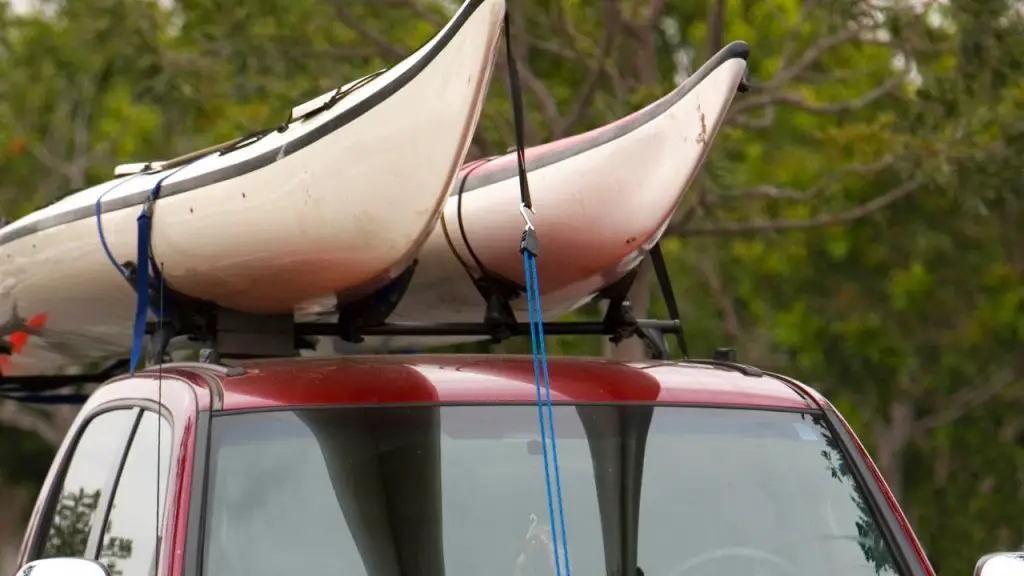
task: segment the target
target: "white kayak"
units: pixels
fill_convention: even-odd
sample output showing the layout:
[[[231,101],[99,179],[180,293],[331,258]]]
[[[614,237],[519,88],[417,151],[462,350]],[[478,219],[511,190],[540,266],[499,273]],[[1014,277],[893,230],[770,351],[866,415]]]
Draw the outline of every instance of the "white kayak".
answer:
[[[114,264],[137,260],[137,217],[157,184],[161,183],[152,218],[152,253],[170,289],[238,311],[265,314],[291,313],[300,302],[332,294],[345,301],[370,293],[406,269],[428,239],[465,157],[488,87],[505,9],[505,0],[465,0],[448,24],[425,45],[398,65],[294,108],[287,124],[232,143],[165,163],[119,167],[115,174],[124,176],[76,193],[0,229],[0,337],[20,342],[28,319],[37,322],[31,337],[8,357],[0,356],[0,371],[9,375],[55,374],[88,362],[126,356],[131,344],[136,295]]]
[[[725,47],[669,94],[639,111],[603,128],[526,150],[527,169],[540,247],[537,263],[542,306],[546,320],[552,320],[582,305],[637,266],[650,248],[660,239],[690,185],[700,169],[745,74],[749,48],[745,42],[734,42]],[[478,277],[480,266],[521,288],[525,285],[522,257],[517,249],[524,222],[520,209],[520,193],[515,152],[504,156],[468,163],[462,170],[445,205],[443,216],[422,249],[408,290],[388,321],[418,323],[481,322],[486,306],[465,268]],[[477,339],[464,337],[367,337],[363,344],[354,345],[334,339],[334,351],[414,350]],[[528,320],[525,296],[511,302],[518,320]],[[304,309],[312,320],[328,304],[312,302]]]

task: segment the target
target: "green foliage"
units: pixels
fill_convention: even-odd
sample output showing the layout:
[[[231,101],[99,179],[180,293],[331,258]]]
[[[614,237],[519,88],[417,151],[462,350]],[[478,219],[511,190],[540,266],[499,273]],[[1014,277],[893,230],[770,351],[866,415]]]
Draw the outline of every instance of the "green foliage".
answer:
[[[1010,0],[953,0],[916,11],[900,2],[766,0],[670,1],[652,18],[650,1],[527,0],[510,2],[517,54],[527,81],[528,141],[537,143],[594,128],[638,109],[669,90],[725,42],[742,38],[751,45],[751,93],[740,95],[704,169],[679,211],[693,220],[662,243],[682,306],[692,354],[706,356],[722,344],[740,348],[741,359],[796,376],[825,391],[870,447],[933,558],[949,573],[969,573],[977,556],[996,549],[1019,547],[1024,535],[1018,512],[1024,501],[1024,361],[1024,191],[1019,172],[1024,149],[1024,93],[1018,78],[1024,66],[1024,22]],[[444,2],[359,0],[268,0],[254,3],[213,0],[47,0],[44,14],[15,14],[0,0],[0,213],[18,217],[73,190],[108,178],[115,163],[169,157],[281,122],[294,104],[400,60],[432,35],[452,12]],[[473,156],[503,153],[514,141],[504,63],[498,65],[474,142]],[[0,465],[8,482],[36,479],[51,456],[29,443],[10,444],[5,430]],[[551,338],[551,354],[601,354],[599,339]],[[909,182],[916,185],[899,199],[846,218],[835,216],[867,206]],[[528,341],[498,345],[502,352],[529,353]],[[600,319],[597,305],[570,314],[576,319]],[[664,316],[664,303],[655,293],[649,313]],[[488,352],[488,344],[469,344],[458,351]],[[860,36],[848,33],[855,20],[861,24]]]
[[[0,463],[18,463],[18,466],[3,466],[0,470],[0,485],[35,487],[41,485],[47,473],[50,462],[55,454],[55,450],[42,439],[38,435],[18,429],[0,425]]]
[[[57,505],[53,523],[44,545],[43,558],[64,557],[82,557],[86,552],[88,538],[95,512],[100,500],[101,490],[87,492],[80,488],[77,492],[63,493]],[[103,544],[99,556],[112,576],[121,576],[122,571],[117,568],[117,560],[126,560],[132,556],[133,544],[131,539],[117,536],[111,536],[112,523],[108,520],[104,528]]]

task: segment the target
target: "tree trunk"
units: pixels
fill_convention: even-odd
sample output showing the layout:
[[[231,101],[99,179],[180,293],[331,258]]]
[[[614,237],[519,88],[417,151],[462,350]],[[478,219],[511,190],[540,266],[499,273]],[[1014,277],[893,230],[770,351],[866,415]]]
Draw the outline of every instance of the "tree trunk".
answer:
[[[890,408],[888,422],[877,424],[874,436],[876,440],[876,451],[874,458],[878,467],[895,498],[900,501],[902,497],[904,488],[903,451],[909,442],[913,431],[913,408],[910,402],[902,399],[893,403]]]
[[[28,516],[28,509],[32,504],[32,495],[26,488],[0,485],[0,491],[3,495],[3,505],[0,509],[0,574],[13,574],[17,571],[16,560],[25,527],[24,519]]]

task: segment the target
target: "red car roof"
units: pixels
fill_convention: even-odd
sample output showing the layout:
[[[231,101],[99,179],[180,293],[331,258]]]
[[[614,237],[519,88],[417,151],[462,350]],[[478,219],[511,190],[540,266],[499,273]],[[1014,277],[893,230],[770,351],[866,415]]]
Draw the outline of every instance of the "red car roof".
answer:
[[[398,355],[394,356],[348,356],[328,358],[300,358],[250,361],[242,364],[246,370],[242,375],[222,377],[223,410],[238,410],[293,406],[352,404],[372,404],[514,402],[536,402],[536,393],[532,357],[526,356],[489,355]],[[677,404],[707,404],[798,409],[814,407],[819,398],[814,392],[797,387],[771,375],[748,375],[734,368],[695,363],[669,362],[620,363],[603,359],[560,357],[548,359],[552,401],[557,402],[639,402]]]

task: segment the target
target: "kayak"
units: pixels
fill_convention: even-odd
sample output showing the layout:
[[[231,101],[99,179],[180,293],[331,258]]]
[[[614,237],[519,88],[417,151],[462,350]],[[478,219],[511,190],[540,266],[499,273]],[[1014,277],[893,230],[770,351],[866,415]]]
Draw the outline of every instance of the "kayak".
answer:
[[[745,75],[749,46],[735,41],[718,52],[673,91],[639,111],[598,129],[526,150],[525,154],[540,251],[536,260],[542,308],[546,319],[554,319],[583,305],[638,266],[652,246],[659,241],[703,163]],[[407,290],[388,321],[421,323],[482,322],[486,305],[470,277],[480,277],[481,269],[522,290],[525,283],[519,240],[524,226],[515,153],[468,163],[462,168],[446,202],[442,216],[417,258],[418,263]],[[466,337],[395,337],[368,337],[362,345],[334,342],[336,351],[419,349],[474,340]],[[302,309],[313,322],[330,311],[330,301],[310,302]],[[519,321],[529,318],[524,296],[510,303]]]
[[[8,375],[54,374],[89,362],[125,356],[131,347],[135,293],[123,275],[123,263],[136,260],[140,235],[137,218],[148,201],[153,201],[151,251],[169,290],[240,312],[260,314],[290,313],[302,302],[328,294],[342,302],[368,295],[404,271],[419,253],[435,227],[475,131],[490,80],[505,8],[505,0],[466,0],[442,30],[416,52],[390,69],[372,74],[293,108],[286,123],[175,159],[118,166],[113,180],[83,190],[0,228],[0,337],[28,333],[28,339],[0,367]],[[24,320],[45,314],[45,325],[22,331]]]

